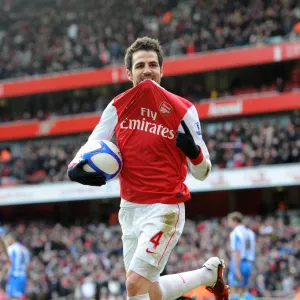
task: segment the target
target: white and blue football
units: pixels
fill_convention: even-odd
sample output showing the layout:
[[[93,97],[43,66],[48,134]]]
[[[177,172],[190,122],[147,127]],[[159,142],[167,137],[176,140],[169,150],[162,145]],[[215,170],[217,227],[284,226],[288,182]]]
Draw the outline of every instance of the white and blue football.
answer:
[[[81,158],[89,161],[83,166],[83,170],[87,172],[100,172],[105,176],[107,181],[108,181],[116,177],[120,172],[122,168],[122,157],[119,148],[115,144],[111,142],[106,140],[102,140],[98,141],[92,140],[94,141],[89,141],[85,144],[81,150],[82,151]]]

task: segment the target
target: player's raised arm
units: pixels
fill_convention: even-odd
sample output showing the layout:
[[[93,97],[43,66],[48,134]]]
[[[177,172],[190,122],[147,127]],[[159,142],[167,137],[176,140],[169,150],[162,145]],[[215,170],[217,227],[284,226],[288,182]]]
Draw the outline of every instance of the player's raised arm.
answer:
[[[93,173],[85,172],[82,168],[87,162],[81,159],[81,155],[83,150],[82,146],[74,158],[71,162],[68,167],[68,175],[71,180],[83,184],[83,185],[98,186],[105,185],[106,181],[105,177],[99,173]],[[99,122],[93,131],[88,140],[110,140],[115,132],[115,127],[117,123],[117,113],[112,100],[103,112]]]
[[[192,174],[194,178],[204,181],[208,176],[211,169],[211,164],[208,150],[205,143],[202,138],[201,128],[197,111],[195,106],[191,106],[184,117],[182,121],[176,136],[176,146],[181,149],[188,159],[188,164]]]

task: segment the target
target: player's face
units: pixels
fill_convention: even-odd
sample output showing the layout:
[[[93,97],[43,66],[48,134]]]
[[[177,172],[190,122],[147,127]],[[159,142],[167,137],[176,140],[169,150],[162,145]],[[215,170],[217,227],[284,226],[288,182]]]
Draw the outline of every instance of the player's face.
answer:
[[[134,87],[141,82],[146,79],[151,79],[160,84],[161,79],[163,74],[162,69],[159,64],[157,53],[154,51],[149,51],[141,50],[134,53],[132,59],[132,69],[131,71],[127,69],[127,75],[129,80],[132,81]]]

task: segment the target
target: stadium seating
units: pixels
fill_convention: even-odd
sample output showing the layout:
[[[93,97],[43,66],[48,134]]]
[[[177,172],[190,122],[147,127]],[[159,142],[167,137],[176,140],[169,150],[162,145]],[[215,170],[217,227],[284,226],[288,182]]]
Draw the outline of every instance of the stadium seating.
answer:
[[[202,124],[203,133],[203,137],[207,144],[214,168],[238,168],[247,166],[251,166],[299,162],[300,160],[300,140],[299,131],[300,117],[296,115],[295,117],[287,116],[272,121],[267,119],[260,122],[254,119],[248,119],[208,124]],[[80,136],[71,136],[46,140],[34,140],[24,143],[22,147],[17,151],[12,151],[11,155],[7,158],[0,160],[0,185],[31,184],[36,183],[68,180],[66,173],[67,165],[87,139],[89,135],[82,135]]]
[[[258,0],[254,2],[225,0],[221,2],[217,0],[210,1],[210,5],[206,5],[205,1],[196,0],[183,2],[177,0],[167,1],[140,1],[138,9],[134,0],[124,2],[119,0],[111,0],[108,5],[105,1],[87,0],[79,3],[75,0],[65,1],[34,0],[29,3],[24,0],[4,2],[0,19],[0,79],[82,69],[87,68],[97,68],[118,63],[122,60],[126,47],[138,36],[148,35],[157,37],[162,42],[167,56],[179,55],[231,47],[279,42],[283,40],[296,37],[298,33],[293,26],[297,20],[297,11],[293,1],[287,1],[283,7],[280,0],[270,1]]]
[[[12,80],[40,75],[91,69],[122,64],[126,47],[132,43],[136,37],[145,35],[157,38],[161,41],[166,57],[186,55],[208,51],[238,47],[239,52],[248,47],[255,49],[265,48],[260,46],[299,39],[299,1],[265,0],[209,0],[140,0],[138,7],[135,0],[54,0],[4,0],[0,9],[0,126],[6,130],[7,122],[15,124],[31,124],[32,119],[40,121],[35,140],[22,136],[16,140],[4,140],[3,135],[0,144],[0,188],[11,187],[15,190],[22,190],[21,185],[30,185],[44,183],[49,186],[54,182],[67,181],[67,165],[88,138],[87,129],[80,135],[68,131],[67,136],[41,137],[56,117],[95,112],[97,118],[111,99],[126,88],[122,83],[77,89],[73,86],[55,93],[51,90],[41,91],[31,94],[4,95],[5,87]],[[6,229],[20,233],[22,241],[32,252],[26,296],[27,300],[122,300],[126,298],[120,227],[115,213],[110,218],[115,220],[109,224],[79,220],[69,226],[51,221],[19,221],[26,210],[21,205],[20,215],[9,215],[14,220],[5,220]],[[203,138],[207,144],[214,169],[226,169],[300,162],[300,115],[286,110],[275,115],[251,116],[243,119],[237,114],[230,119],[223,115],[211,115],[209,120],[201,120]],[[232,96],[243,100],[257,96],[282,95],[286,92],[294,92],[300,88],[299,62],[295,61],[299,48],[298,44],[291,48],[280,47],[280,59],[272,52],[273,64],[261,64],[221,70],[210,69],[202,73],[183,74],[164,78],[163,86],[195,103],[202,101],[215,105]],[[300,241],[299,220],[275,210],[271,217],[249,216],[245,221],[257,233],[257,253],[251,285],[251,294],[266,299],[279,299],[296,292],[300,285]],[[165,273],[175,273],[199,268],[208,257],[219,255],[229,262],[229,230],[225,218],[205,219],[187,219],[184,232],[170,258]],[[6,278],[0,274],[0,300],[6,300],[3,290]],[[84,297],[87,293],[95,291],[95,298]],[[2,267],[3,258],[0,252],[0,271]],[[6,206],[4,210],[10,211],[13,206]],[[49,219],[57,217],[49,213]],[[232,190],[230,196],[236,196]]]
[[[3,100],[0,104],[0,122],[8,122],[22,120],[46,120],[68,115],[97,112],[101,113],[106,106],[120,92],[117,88],[107,95],[105,96],[100,95],[86,96],[83,92],[83,95],[79,97],[76,91],[59,95],[55,94],[44,94],[43,97],[33,96],[25,100],[21,98]],[[262,81],[261,85],[261,89],[252,87],[234,89],[231,93],[230,90],[217,91],[217,97],[214,97],[214,90],[208,91],[201,85],[199,91],[199,84],[191,84],[188,88],[185,84],[179,83],[177,87],[180,91],[178,94],[192,102],[195,103],[203,101],[208,101],[213,97],[215,101],[219,101],[229,96],[261,96],[270,95],[270,93],[276,94],[277,92],[281,92],[275,84],[269,85],[265,85]],[[300,82],[293,83],[288,80],[284,85],[284,91],[289,92],[300,88]],[[175,92],[171,88],[170,92]]]
[[[125,299],[125,274],[122,258],[122,249],[120,244],[121,234],[119,225],[97,224],[92,223],[65,227],[60,224],[48,224],[42,221],[25,223],[7,224],[7,229],[22,233],[22,240],[29,248],[33,255],[30,267],[27,295],[28,299],[53,299],[71,294],[71,299],[84,299],[82,292],[83,288],[95,290],[100,300],[105,300],[107,296],[111,296],[114,300]],[[247,217],[247,221],[257,234],[257,257],[254,264],[255,270],[251,283],[251,289],[254,294],[261,297],[271,296],[271,291],[283,290],[286,294],[296,290],[299,279],[300,254],[299,249],[299,228],[291,224],[285,224],[280,217],[269,217],[263,220],[260,216]],[[212,219],[214,220],[197,221],[187,220],[184,232],[170,258],[166,271],[168,273],[176,273],[198,268],[211,256],[223,256],[228,264],[229,256],[229,231],[225,219]]]

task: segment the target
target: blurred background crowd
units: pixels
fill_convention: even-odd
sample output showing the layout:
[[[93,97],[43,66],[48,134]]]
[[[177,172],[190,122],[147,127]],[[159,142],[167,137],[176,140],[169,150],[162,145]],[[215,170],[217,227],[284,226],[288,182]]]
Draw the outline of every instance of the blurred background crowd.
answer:
[[[89,223],[66,226],[39,221],[26,223],[20,221],[15,224],[6,224],[6,229],[19,233],[21,241],[29,248],[32,254],[32,258],[29,268],[29,277],[26,295],[32,300],[43,300],[54,299],[64,296],[70,296],[66,299],[99,299],[104,300],[111,299],[118,300],[125,299],[125,273],[122,260],[121,231],[118,224]],[[257,257],[254,264],[254,270],[250,286],[253,294],[262,297],[287,295],[299,288],[300,276],[300,230],[293,223],[293,217],[272,216],[264,218],[256,216],[246,218],[245,222],[255,231],[257,239]],[[208,220],[187,220],[184,232],[170,258],[164,274],[177,273],[199,268],[210,256],[219,256],[224,257],[228,265],[229,259],[229,229],[225,218]],[[87,298],[83,297],[94,293],[95,297]]]
[[[150,36],[160,39],[166,57],[187,56],[202,52],[241,47],[258,47],[300,39],[300,0],[139,0],[84,0],[0,0],[0,127],[15,125],[22,132],[22,124],[41,123],[41,128],[53,119],[78,117],[94,113],[99,116],[108,103],[118,94],[131,87],[130,83],[113,83],[100,86],[2,98],[2,81],[21,80],[30,76],[36,77],[46,74],[101,68],[122,64],[126,48],[139,36]],[[81,206],[66,202],[66,208],[56,209],[60,203],[6,206],[1,208],[9,217],[0,229],[16,232],[32,254],[26,295],[28,300],[53,300],[63,298],[69,300],[125,300],[125,274],[123,266],[121,236],[116,210],[106,215],[105,205],[112,199],[100,199],[100,211],[89,211],[97,201],[82,201]],[[300,249],[299,204],[294,196],[299,194],[296,187],[275,187],[284,190],[288,195],[282,203],[284,210],[292,198],[294,214],[274,209],[277,199],[272,193],[274,187],[267,186],[261,189],[250,189],[243,191],[222,191],[222,199],[217,191],[192,195],[203,200],[196,208],[194,216],[187,220],[184,232],[163,274],[182,272],[198,268],[211,256],[222,256],[229,260],[229,229],[225,218],[215,217],[224,215],[236,205],[253,215],[246,218],[246,223],[257,233],[257,257],[250,286],[252,294],[261,297],[275,297],[281,299],[300,288]],[[299,109],[288,110],[257,115],[224,117],[201,120],[203,138],[207,145],[214,170],[300,162],[300,118]],[[193,102],[196,107],[199,102],[220,103],[225,99],[248,100],[255,97],[280,99],[279,95],[294,95],[300,92],[300,61],[296,59],[280,61],[274,59],[273,63],[250,65],[221,70],[210,69],[206,72],[182,74],[162,78],[162,87]],[[67,165],[87,139],[90,133],[74,134],[71,129],[65,136],[37,136],[31,139],[22,138],[7,140],[0,139],[0,188],[9,187],[23,190],[21,185],[45,184],[49,186],[52,182],[67,181]],[[257,192],[259,205],[244,203]],[[203,211],[206,204],[213,204],[213,212],[205,216]],[[5,289],[6,275],[0,272],[1,288]],[[85,207],[88,211],[86,219],[78,216]],[[299,43],[295,41],[293,51],[299,53]],[[0,300],[7,300],[0,288]],[[45,213],[45,220],[33,221],[42,218],[39,212]],[[258,211],[263,205],[269,209]],[[250,194],[244,200],[243,192]],[[96,221],[90,219],[98,213]],[[75,221],[65,221],[72,217]]]
[[[300,161],[300,115],[290,115],[280,116],[275,119],[243,119],[214,123],[202,123],[202,133],[208,147],[212,164],[214,169],[225,168],[237,168],[263,165],[287,163],[294,163]],[[25,141],[24,143],[11,144],[10,150],[2,150],[2,159],[0,155],[0,185],[6,186],[18,184],[34,184],[44,182],[52,182],[68,180],[66,172],[68,165],[79,149],[88,140],[88,135],[84,135],[70,136],[40,140]]]
[[[41,121],[54,119],[59,117],[98,112],[100,115],[109,102],[117,95],[125,91],[128,85],[114,85],[88,90],[76,90],[67,92],[32,95],[28,97],[4,98],[0,99],[0,122],[6,122],[32,120],[37,120]],[[167,89],[174,93],[182,96],[195,104],[204,101],[219,101],[233,97],[246,97],[248,98],[260,96],[270,96],[286,92],[296,91],[300,89],[300,71],[295,69],[294,75],[289,75],[293,78],[288,78],[284,79],[280,77],[275,78],[268,81],[264,78],[254,85],[253,80],[241,79],[241,75],[237,74],[227,87],[221,88],[219,84],[215,83],[214,87],[210,87],[196,78],[192,78],[190,83],[186,82],[176,81],[176,85],[164,78],[162,85]],[[254,74],[259,71],[253,71]],[[247,85],[243,84],[247,81]]]
[[[136,37],[145,35],[154,36],[160,40],[165,50],[165,56],[188,55],[199,52],[238,46],[260,45],[267,43],[278,43],[285,39],[293,39],[298,37],[300,32],[300,5],[299,0],[255,0],[251,1],[237,0],[214,0],[210,1],[200,0],[179,1],[157,0],[151,1],[141,0],[137,7],[134,0],[126,1],[112,0],[108,2],[104,0],[88,0],[79,2],[75,0],[34,0],[29,2],[22,0],[3,0],[0,11],[0,79],[4,79],[87,68],[99,68],[121,62],[127,46],[133,42]]]

